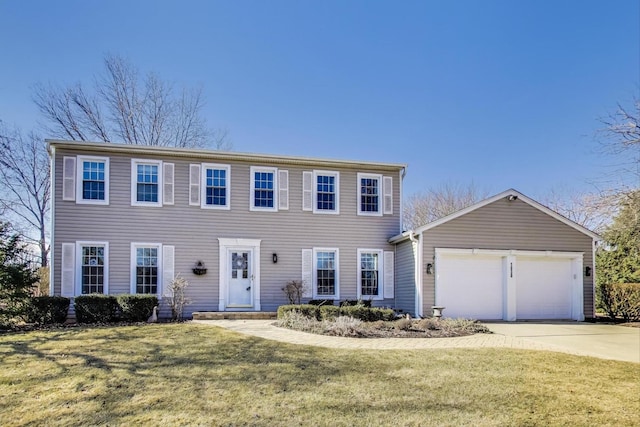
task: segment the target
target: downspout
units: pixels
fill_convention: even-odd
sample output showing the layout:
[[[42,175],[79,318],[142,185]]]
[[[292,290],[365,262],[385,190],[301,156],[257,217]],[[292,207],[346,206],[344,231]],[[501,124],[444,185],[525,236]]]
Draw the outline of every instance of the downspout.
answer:
[[[55,295],[55,284],[54,279],[55,275],[54,268],[55,268],[54,261],[54,242],[55,234],[54,236],[55,202],[56,195],[55,176],[55,147],[47,143],[50,160],[50,210],[51,214],[49,226],[50,226],[49,257],[49,295]]]
[[[409,238],[411,242],[417,245],[416,258],[414,271],[415,289],[415,308],[414,308],[416,317],[422,317],[423,313],[422,312],[423,301],[422,300],[422,290],[423,286],[422,279],[422,233],[417,240],[415,236],[413,229],[409,233]]]

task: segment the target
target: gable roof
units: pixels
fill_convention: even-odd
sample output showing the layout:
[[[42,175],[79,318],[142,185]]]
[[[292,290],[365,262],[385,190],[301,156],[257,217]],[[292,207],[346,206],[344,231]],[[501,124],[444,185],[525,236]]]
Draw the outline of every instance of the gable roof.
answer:
[[[409,238],[415,234],[419,234],[474,211],[485,206],[507,197],[512,196],[516,198],[576,230],[590,237],[594,240],[602,240],[598,234],[571,220],[514,189],[509,189],[463,209],[412,230],[393,237],[388,241],[392,243],[396,243]]]
[[[265,154],[261,154],[203,149],[134,145],[119,143],[111,143],[46,139],[45,142],[51,147],[106,153],[123,153],[143,155],[165,155],[175,157],[191,157],[221,161],[246,161],[267,164],[277,164],[307,166],[311,167],[319,165],[323,166],[360,168],[365,167],[391,171],[406,170],[407,164],[350,160],[346,160]]]

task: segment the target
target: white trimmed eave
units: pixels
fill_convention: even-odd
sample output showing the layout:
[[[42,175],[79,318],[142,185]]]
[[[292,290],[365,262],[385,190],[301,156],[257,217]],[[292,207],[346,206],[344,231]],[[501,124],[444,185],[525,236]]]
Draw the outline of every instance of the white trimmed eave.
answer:
[[[321,165],[326,168],[327,166],[357,168],[369,168],[382,171],[395,171],[407,169],[407,165],[398,163],[385,163],[362,161],[355,161],[331,159],[264,154],[233,152],[202,149],[148,146],[98,142],[71,141],[51,139],[45,140],[49,148],[54,147],[61,149],[81,150],[85,152],[118,153],[141,155],[145,156],[154,155],[161,155],[177,157],[199,158],[217,162],[232,161],[240,161],[263,164],[286,165],[295,165],[315,167]]]
[[[419,234],[455,219],[501,199],[511,196],[516,196],[518,200],[522,201],[548,215],[582,233],[590,237],[595,241],[602,240],[601,236],[567,218],[521,193],[514,189],[510,189],[449,215],[417,228],[412,233]],[[396,243],[410,237],[411,232],[405,232],[388,240],[392,243]]]

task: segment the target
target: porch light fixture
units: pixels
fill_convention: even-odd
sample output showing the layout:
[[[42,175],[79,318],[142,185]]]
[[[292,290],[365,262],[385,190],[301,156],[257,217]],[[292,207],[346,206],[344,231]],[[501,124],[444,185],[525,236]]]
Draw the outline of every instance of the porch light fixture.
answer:
[[[432,263],[428,263],[427,265],[426,263],[426,273],[429,274],[433,274],[433,265]]]
[[[586,277],[590,277],[592,272],[592,268],[590,266],[586,266],[585,269],[585,275]]]
[[[272,259],[273,263],[277,263],[278,261],[278,257],[276,253],[273,253],[272,255]]]

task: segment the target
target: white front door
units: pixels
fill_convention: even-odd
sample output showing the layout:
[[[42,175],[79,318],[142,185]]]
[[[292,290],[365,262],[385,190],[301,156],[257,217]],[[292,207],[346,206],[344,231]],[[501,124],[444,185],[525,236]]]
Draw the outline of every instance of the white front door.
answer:
[[[219,238],[219,306],[219,311],[261,311],[260,290],[260,248],[261,240],[240,238]]]
[[[254,279],[253,270],[253,250],[249,248],[243,249],[229,249],[227,258],[228,266],[228,307],[243,307],[247,308],[253,306],[253,283]]]

